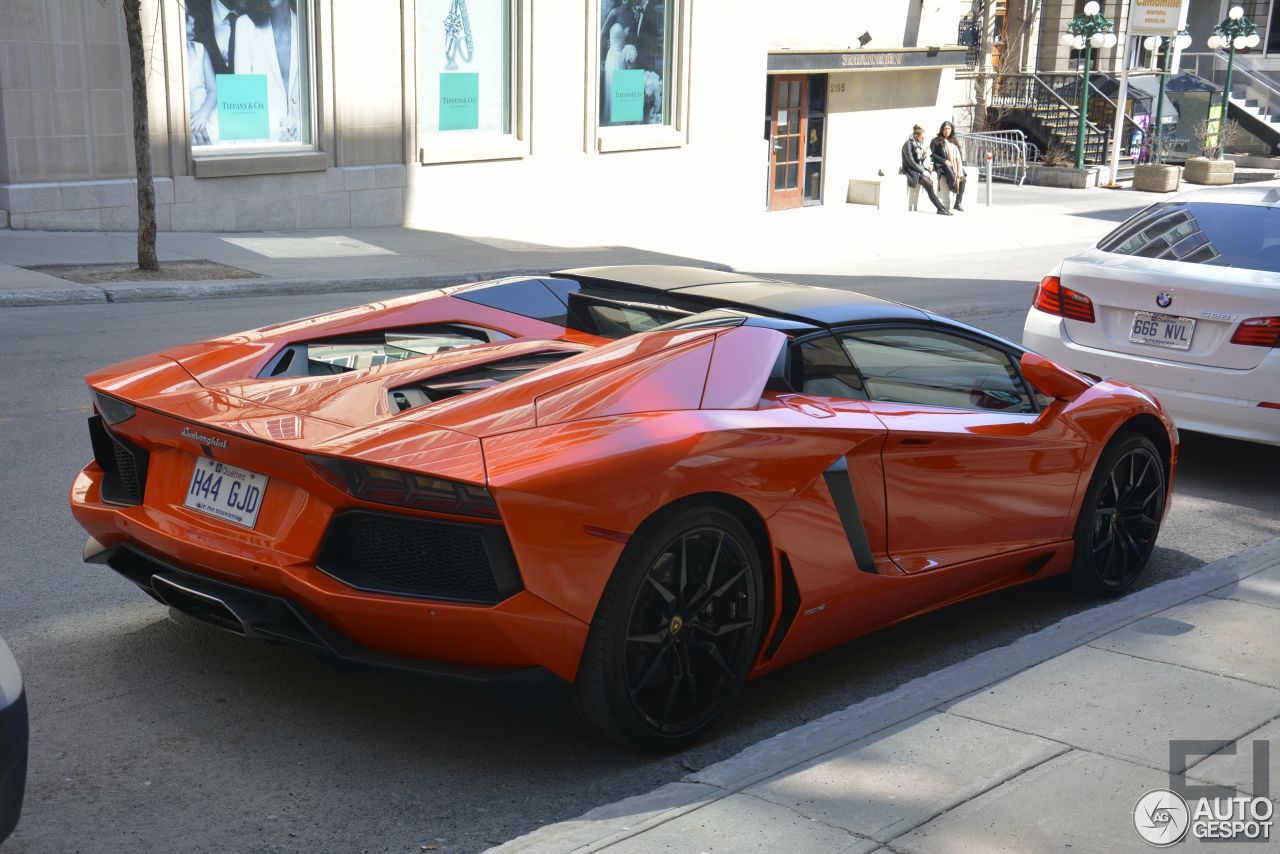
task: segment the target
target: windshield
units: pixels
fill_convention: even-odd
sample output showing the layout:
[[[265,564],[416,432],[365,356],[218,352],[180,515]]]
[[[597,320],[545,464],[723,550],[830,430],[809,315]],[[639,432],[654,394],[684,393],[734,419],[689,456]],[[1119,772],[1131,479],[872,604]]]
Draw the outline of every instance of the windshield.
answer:
[[[1236,267],[1267,272],[1280,272],[1280,206],[1210,203],[1193,201],[1164,203],[1136,214],[1100,241],[1097,248],[1110,253],[1184,262]]]

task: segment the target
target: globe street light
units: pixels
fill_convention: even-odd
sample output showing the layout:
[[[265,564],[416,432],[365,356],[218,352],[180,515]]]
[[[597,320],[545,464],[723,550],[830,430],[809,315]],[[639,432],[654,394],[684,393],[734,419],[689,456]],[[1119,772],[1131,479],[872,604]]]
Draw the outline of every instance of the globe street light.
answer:
[[[1191,45],[1192,39],[1188,30],[1184,28],[1173,39],[1156,36],[1149,36],[1143,41],[1144,48],[1153,53],[1163,45],[1164,49],[1160,64],[1161,70],[1154,122],[1154,135],[1150,149],[1152,162],[1158,165],[1163,162],[1162,141],[1162,122],[1166,83],[1170,68],[1172,51],[1175,46],[1180,50],[1184,50]]]
[[[1061,38],[1061,45],[1084,51],[1083,78],[1077,134],[1076,169],[1082,169],[1084,165],[1085,147],[1085,136],[1087,117],[1091,48],[1108,48],[1116,46],[1117,40],[1112,23],[1100,14],[1100,6],[1096,0],[1092,0],[1084,5],[1082,14],[1076,16],[1068,23],[1066,31]]]
[[[1261,42],[1256,25],[1244,15],[1243,7],[1237,5],[1230,9],[1227,17],[1216,26],[1212,35],[1207,38],[1207,45],[1214,51],[1224,48],[1228,48],[1228,57],[1223,92],[1221,114],[1218,127],[1216,159],[1222,159],[1225,152],[1225,125],[1228,119],[1232,74],[1235,51],[1255,47]]]

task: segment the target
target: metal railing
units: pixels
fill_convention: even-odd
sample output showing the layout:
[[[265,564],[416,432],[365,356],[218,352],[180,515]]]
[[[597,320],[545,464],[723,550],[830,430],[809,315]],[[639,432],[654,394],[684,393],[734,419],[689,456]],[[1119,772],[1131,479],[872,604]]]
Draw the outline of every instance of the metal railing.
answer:
[[[985,158],[989,152],[992,156],[992,178],[1020,185],[1026,180],[1028,164],[1038,159],[1039,149],[1032,143],[1027,142],[1025,134],[1019,130],[1004,130],[1000,131],[955,134],[963,149],[965,167],[971,167],[979,174],[985,175]]]
[[[1070,120],[1066,125],[1059,125],[1049,116],[1038,117],[1046,126],[1047,136],[1051,139],[1056,136],[1062,139],[1064,146],[1069,144],[1074,150],[1077,124],[1080,114],[1078,105],[1080,92],[1079,77],[1074,75],[1042,75],[1035,73],[998,75],[992,79],[988,105],[997,111],[1026,110],[1032,113],[1054,114]],[[1100,125],[1092,119],[1096,110],[1104,114],[1108,103],[1114,111],[1114,103],[1107,99],[1106,103],[1090,109],[1090,116],[1086,117],[1086,151],[1093,162],[1103,162],[1110,137],[1110,125]],[[1097,91],[1096,86],[1090,85],[1093,92]],[[1077,102],[1072,104],[1069,98],[1074,98]]]
[[[1122,112],[1114,101],[1100,90],[1091,80],[1090,85],[1090,118],[1097,118],[1099,124],[1108,129],[1109,134],[1115,134],[1117,126],[1116,119],[1118,113],[1123,117],[1124,124],[1120,125],[1122,151],[1137,160],[1145,160],[1149,151],[1148,138],[1148,128],[1142,126],[1127,112]],[[1101,102],[1096,112],[1093,104]],[[1106,157],[1109,158],[1110,147],[1109,143]],[[1136,75],[1130,74],[1130,80]]]
[[[1121,112],[1115,101],[1108,95],[1102,92],[1094,80],[1109,77],[1104,74],[1092,75],[1089,84],[1090,93],[1088,119],[1091,128],[1105,135],[1104,149],[1109,153],[1111,136],[1115,133],[1117,114]],[[1147,150],[1148,129],[1137,122],[1127,110],[1123,113],[1124,131],[1123,142],[1125,151],[1134,158],[1142,158]],[[1039,75],[1045,84],[1068,100],[1073,100],[1078,105],[1080,99],[1081,79],[1079,75]],[[1137,75],[1130,73],[1130,79]]]
[[[1233,67],[1234,75],[1233,82],[1243,82],[1246,94],[1258,102],[1258,107],[1264,116],[1270,116],[1273,123],[1280,120],[1280,83],[1259,70],[1251,67],[1248,56],[1236,55]],[[1182,53],[1182,68],[1220,85],[1224,82],[1227,57],[1223,52]],[[1233,93],[1233,99],[1240,102],[1246,99],[1235,98]]]

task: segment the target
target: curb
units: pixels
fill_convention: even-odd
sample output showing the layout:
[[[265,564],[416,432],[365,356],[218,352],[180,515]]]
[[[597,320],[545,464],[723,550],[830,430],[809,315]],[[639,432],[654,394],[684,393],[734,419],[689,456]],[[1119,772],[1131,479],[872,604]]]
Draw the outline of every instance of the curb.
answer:
[[[907,683],[887,693],[863,701],[747,747],[740,753],[653,791],[596,808],[578,818],[548,825],[488,850],[502,854],[551,854],[596,852],[710,804],[762,781],[795,768],[937,707],[965,697],[1131,623],[1203,595],[1280,564],[1280,537],[1205,565],[1188,575],[1165,581],[1122,598],[1070,616],[1039,631]]]
[[[250,279],[181,282],[175,281],[105,283],[101,286],[68,284],[65,288],[44,289],[22,288],[0,291],[0,307],[31,307],[196,299],[216,299],[252,296],[424,290],[515,276],[542,276],[555,269],[582,265],[573,262],[540,268],[512,268],[415,276],[346,278],[340,279],[286,279],[265,277]],[[702,261],[699,266],[722,271],[733,271],[728,265]]]
[[[425,290],[510,276],[546,274],[546,270],[504,269],[500,270],[403,277],[376,277],[345,279],[284,279],[266,278],[181,282],[174,281],[105,283],[101,286],[70,286],[53,290],[18,289],[0,292],[0,307],[23,307],[198,299],[217,299],[249,296],[311,294],[395,290]]]

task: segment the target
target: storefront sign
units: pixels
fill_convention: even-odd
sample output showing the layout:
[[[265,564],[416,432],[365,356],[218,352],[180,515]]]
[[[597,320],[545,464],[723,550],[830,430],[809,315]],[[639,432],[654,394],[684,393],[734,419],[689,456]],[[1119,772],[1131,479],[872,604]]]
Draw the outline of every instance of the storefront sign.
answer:
[[[473,130],[479,127],[479,73],[461,72],[463,73],[440,73],[439,78],[439,114],[438,125],[440,131],[461,130]]]
[[[835,52],[778,52],[769,54],[767,67],[769,72],[803,72],[881,70],[921,68],[933,68],[965,65],[965,48],[951,48],[932,48],[904,49],[888,51],[870,50]]]
[[[1185,7],[1187,0],[1132,0],[1130,9],[1128,31],[1131,35],[1144,34],[1153,34],[1167,36],[1175,36],[1186,17]]]
[[[256,74],[218,74],[216,78],[216,90],[217,112],[221,140],[263,140],[271,137],[268,107],[267,76]]]
[[[645,89],[644,81],[645,71],[640,69],[615,70],[612,75],[611,112],[611,121],[615,124],[641,122],[644,117]]]
[[[1223,106],[1220,102],[1210,106],[1208,110],[1205,125],[1205,138],[1204,147],[1207,152],[1216,148],[1218,144],[1218,138],[1221,127],[1223,115]]]

